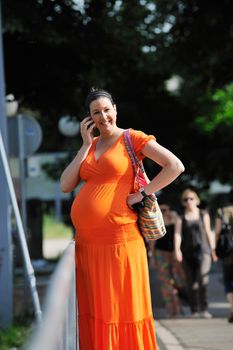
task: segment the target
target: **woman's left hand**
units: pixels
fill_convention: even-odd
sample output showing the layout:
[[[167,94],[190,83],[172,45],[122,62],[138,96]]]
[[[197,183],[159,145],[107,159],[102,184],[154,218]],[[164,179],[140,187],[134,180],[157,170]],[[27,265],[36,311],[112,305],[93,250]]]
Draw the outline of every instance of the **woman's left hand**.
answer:
[[[214,262],[218,261],[218,258],[216,254],[215,250],[212,250],[211,255],[213,263]]]
[[[142,201],[142,196],[140,192],[134,192],[136,193],[132,193],[128,195],[126,200],[127,204],[129,207],[129,208],[133,209],[132,206],[133,205]]]

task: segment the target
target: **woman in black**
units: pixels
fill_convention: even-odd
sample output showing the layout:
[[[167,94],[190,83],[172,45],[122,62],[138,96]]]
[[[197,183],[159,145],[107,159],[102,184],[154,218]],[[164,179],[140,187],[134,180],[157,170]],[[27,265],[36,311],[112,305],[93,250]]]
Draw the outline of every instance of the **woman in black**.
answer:
[[[207,289],[208,285],[212,259],[216,260],[213,248],[212,247],[214,243],[211,237],[210,218],[208,212],[199,209],[200,199],[196,192],[192,189],[187,188],[182,194],[182,203],[184,207],[184,212],[182,216],[181,231],[175,233],[175,256],[178,262],[182,262],[185,271],[191,312],[193,317],[211,318],[212,316],[208,311]]]
[[[228,318],[228,322],[233,323],[233,251],[230,254],[221,260],[223,270],[224,286],[227,300],[229,304],[230,313]],[[231,233],[233,234],[233,190],[230,191],[229,198],[229,203],[222,208],[218,208],[216,217],[215,226],[216,244],[220,238],[221,230],[223,223],[230,225],[231,229]]]

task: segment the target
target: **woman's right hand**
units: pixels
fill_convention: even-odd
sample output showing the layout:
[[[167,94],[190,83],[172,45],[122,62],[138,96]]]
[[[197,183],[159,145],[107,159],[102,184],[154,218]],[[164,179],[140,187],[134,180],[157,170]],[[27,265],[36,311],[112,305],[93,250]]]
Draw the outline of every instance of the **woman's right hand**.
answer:
[[[179,262],[182,262],[183,261],[183,257],[182,253],[180,249],[176,249],[174,252],[175,259]]]
[[[81,134],[83,141],[83,143],[87,146],[91,146],[93,141],[94,136],[93,135],[93,131],[95,127],[95,124],[91,118],[92,117],[87,117],[83,119],[83,120],[80,124],[80,128]]]
[[[219,261],[218,260],[218,256],[217,258],[216,252],[217,251],[213,250],[211,252],[211,257],[213,262]]]

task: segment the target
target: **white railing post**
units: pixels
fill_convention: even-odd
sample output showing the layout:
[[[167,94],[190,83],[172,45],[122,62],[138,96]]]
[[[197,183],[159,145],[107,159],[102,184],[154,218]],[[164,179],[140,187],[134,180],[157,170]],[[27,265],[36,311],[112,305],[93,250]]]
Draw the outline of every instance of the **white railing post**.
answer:
[[[24,350],[78,350],[79,348],[77,338],[78,331],[77,330],[76,307],[76,300],[75,255],[75,243],[72,241],[66,249],[59,262],[48,289],[43,309],[43,318],[40,326],[36,328],[29,340]]]

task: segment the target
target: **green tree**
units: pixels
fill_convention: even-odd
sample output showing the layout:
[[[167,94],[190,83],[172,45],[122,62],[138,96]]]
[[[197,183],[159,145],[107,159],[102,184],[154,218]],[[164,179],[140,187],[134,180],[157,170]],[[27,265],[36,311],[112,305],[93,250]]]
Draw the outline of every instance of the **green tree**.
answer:
[[[171,149],[184,161],[186,168],[186,179],[196,178],[207,183],[215,178],[226,182],[232,180],[232,173],[229,162],[230,133],[222,140],[221,126],[206,134],[200,124],[196,123],[197,117],[201,115],[208,119],[213,103],[211,97],[217,89],[221,89],[233,80],[232,58],[233,52],[232,29],[232,15],[233,3],[229,0],[218,1],[186,0],[134,0],[120,1],[86,0],[84,11],[79,10],[72,0],[34,0],[27,2],[20,0],[5,0],[3,4],[4,40],[7,92],[13,92],[20,101],[22,106],[38,111],[39,120],[43,127],[44,139],[41,151],[64,149],[65,145],[64,139],[57,130],[57,120],[63,114],[77,115],[80,120],[85,116],[84,99],[91,86],[98,86],[110,90],[117,98],[119,121],[122,127],[134,127],[156,135],[159,142]],[[181,76],[183,81],[177,95],[166,92],[165,81],[174,74]],[[222,147],[227,151],[222,159],[224,163],[220,165],[214,157]]]
[[[196,177],[208,184],[211,180],[218,179],[224,182],[232,182],[233,176],[233,166],[231,161],[232,127],[230,128],[232,118],[231,107],[232,102],[230,89],[223,92],[225,85],[233,81],[232,71],[233,53],[232,28],[232,16],[233,4],[230,0],[216,1],[203,1],[199,0],[185,1],[181,0],[177,1],[159,0],[154,2],[156,7],[154,18],[154,24],[160,34],[160,43],[157,52],[159,62],[163,62],[163,72],[170,76],[176,74],[180,76],[183,82],[178,95],[174,96],[176,103],[180,104],[182,111],[187,113],[183,121],[184,125],[179,130],[183,129],[181,149],[187,172],[190,176]],[[175,116],[177,119],[177,109],[175,108]],[[210,132],[205,133],[208,127]]]
[[[207,133],[211,133],[219,127],[225,127],[225,133],[228,128],[232,129],[233,123],[233,83],[228,85],[223,89],[217,89],[216,91],[210,99],[211,110],[205,116],[201,116],[197,117],[196,121],[199,126]]]

